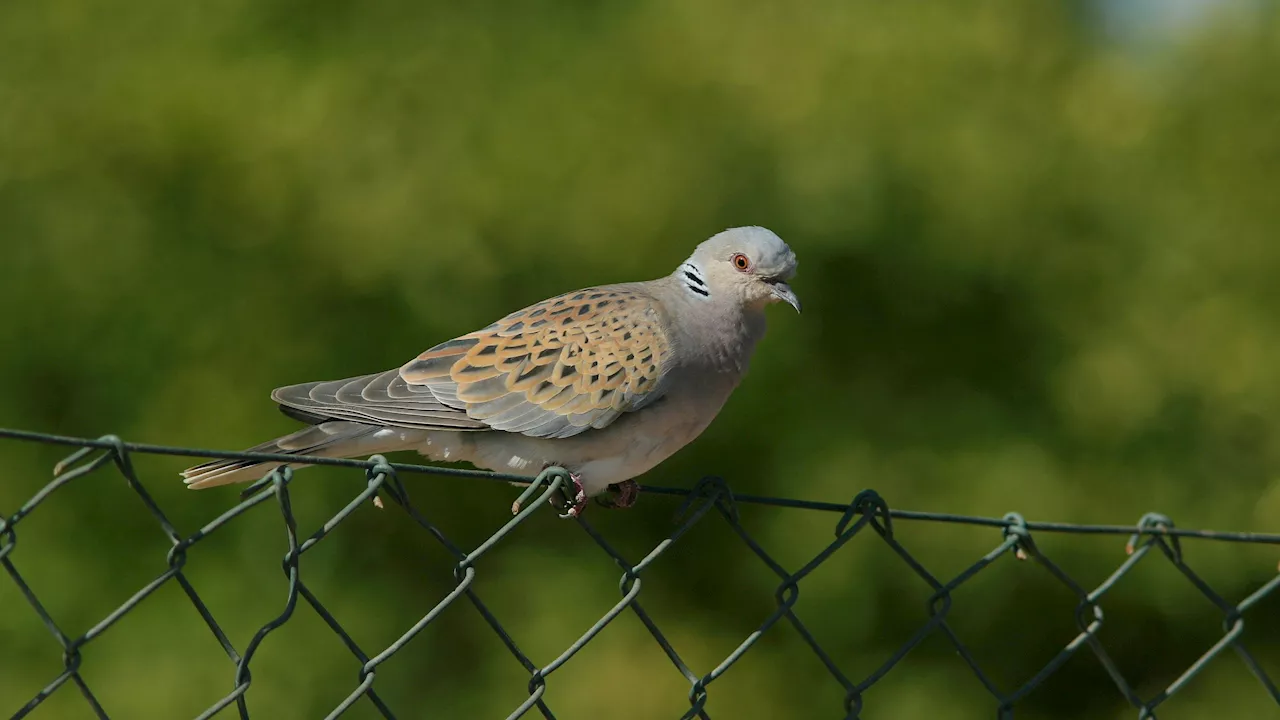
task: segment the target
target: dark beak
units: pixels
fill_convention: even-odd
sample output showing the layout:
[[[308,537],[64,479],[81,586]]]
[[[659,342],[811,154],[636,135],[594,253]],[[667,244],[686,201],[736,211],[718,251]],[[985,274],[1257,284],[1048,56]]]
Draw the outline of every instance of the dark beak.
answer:
[[[778,300],[785,302],[791,306],[799,313],[801,312],[801,302],[789,285],[781,281],[775,281],[771,283],[773,296]]]

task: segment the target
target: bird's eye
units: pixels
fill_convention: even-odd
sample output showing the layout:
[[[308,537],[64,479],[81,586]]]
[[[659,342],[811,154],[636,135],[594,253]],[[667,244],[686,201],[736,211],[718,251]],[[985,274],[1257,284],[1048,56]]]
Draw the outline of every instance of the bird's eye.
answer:
[[[736,269],[740,271],[745,272],[751,268],[751,264],[749,258],[743,254],[738,253],[732,256],[731,261]]]

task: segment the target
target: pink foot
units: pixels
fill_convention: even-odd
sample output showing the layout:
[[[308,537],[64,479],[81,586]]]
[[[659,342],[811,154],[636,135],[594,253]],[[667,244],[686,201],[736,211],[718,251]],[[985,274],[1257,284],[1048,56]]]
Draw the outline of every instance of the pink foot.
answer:
[[[569,517],[578,517],[584,511],[587,501],[587,497],[585,493],[585,489],[581,481],[581,476],[571,472],[569,476],[573,484],[573,498],[571,502],[571,506],[566,513]]]
[[[569,472],[569,477],[572,483],[572,490],[563,487],[561,491],[566,499],[573,498],[568,501],[570,506],[565,513],[565,517],[578,517],[583,511],[588,500],[579,474]],[[513,515],[519,514],[521,507],[518,498],[511,506],[511,511]]]
[[[615,493],[611,498],[599,498],[597,503],[604,507],[612,509],[624,509],[632,507],[637,500],[640,492],[639,484],[633,478],[610,486],[608,488]]]

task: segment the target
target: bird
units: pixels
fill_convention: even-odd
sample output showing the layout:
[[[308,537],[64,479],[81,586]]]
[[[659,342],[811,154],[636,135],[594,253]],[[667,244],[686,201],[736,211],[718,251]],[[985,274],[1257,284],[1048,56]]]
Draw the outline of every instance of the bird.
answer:
[[[533,474],[552,466],[566,469],[571,483],[565,495],[568,516],[579,516],[590,497],[606,507],[631,507],[640,491],[636,479],[694,440],[709,426],[747,373],[749,362],[766,329],[765,307],[782,302],[801,312],[801,302],[789,284],[799,265],[794,252],[777,234],[761,226],[745,226],[726,229],[701,242],[670,275],[649,281],[602,285],[564,293],[520,309],[483,328],[438,344],[395,369],[332,381],[307,382],[277,388],[270,394],[282,413],[308,426],[251,448],[248,452],[344,458],[412,449],[431,461],[464,462],[485,470]],[[190,467],[181,473],[188,488],[201,489],[261,479],[269,462],[225,458]]]

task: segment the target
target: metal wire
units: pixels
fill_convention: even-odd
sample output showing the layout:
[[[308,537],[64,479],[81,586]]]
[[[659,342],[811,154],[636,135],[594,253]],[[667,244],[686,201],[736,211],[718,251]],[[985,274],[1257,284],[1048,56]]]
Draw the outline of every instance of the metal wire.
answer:
[[[63,670],[11,716],[23,719],[56,691],[73,684],[98,718],[110,717],[80,673],[81,650],[170,581],[179,585],[234,666],[234,688],[197,717],[209,719],[234,705],[241,719],[251,717],[245,695],[252,682],[251,659],[270,633],[291,620],[300,601],[313,609],[362,665],[355,688],[327,716],[334,719],[366,697],[384,718],[396,717],[375,687],[378,669],[454,603],[470,603],[529,674],[528,697],[506,717],[514,720],[535,711],[547,719],[556,717],[543,698],[550,678],[624,611],[635,614],[689,684],[689,707],[681,719],[710,718],[706,707],[713,683],[731,669],[767,633],[784,624],[796,631],[844,690],[843,717],[855,720],[863,713],[863,695],[930,635],[943,636],[995,700],[998,718],[1012,718],[1015,705],[1084,648],[1093,654],[1140,718],[1156,718],[1155,711],[1228,648],[1238,655],[1279,708],[1280,690],[1244,644],[1244,613],[1280,587],[1280,573],[1237,604],[1224,599],[1184,562],[1180,540],[1190,538],[1237,543],[1280,544],[1280,535],[1183,529],[1161,514],[1148,513],[1134,526],[1029,522],[1016,512],[997,518],[892,510],[874,490],[861,491],[847,504],[734,494],[721,478],[707,477],[690,489],[642,487],[645,494],[685,496],[673,531],[637,563],[630,562],[581,516],[573,520],[622,570],[619,601],[558,656],[542,666],[533,662],[474,591],[477,561],[560,494],[570,479],[563,468],[550,468],[533,477],[393,463],[375,455],[366,461],[306,457],[309,463],[364,469],[367,487],[310,536],[300,540],[290,501],[291,470],[281,465],[245,490],[242,501],[190,535],[179,533],[136,476],[131,457],[140,454],[298,462],[297,456],[217,451],[130,443],[110,435],[94,440],[0,428],[0,438],[79,448],[55,467],[55,478],[10,516],[0,518],[0,564],[63,650]],[[171,541],[166,570],[83,634],[71,638],[61,629],[19,572],[14,560],[19,525],[47,499],[77,479],[110,465],[124,478]],[[377,496],[391,499],[454,557],[455,587],[391,644],[373,655],[363,650],[302,580],[299,570],[303,556],[357,509]],[[700,676],[686,664],[641,604],[644,572],[694,526],[713,517],[725,523],[779,580],[775,593],[776,609],[723,661]],[[858,680],[848,678],[794,611],[802,580],[859,535],[877,538],[934,591],[927,601],[928,620],[870,674]],[[1001,690],[947,622],[955,590],[1009,554],[1036,564],[1078,598],[1074,616],[1078,634],[1047,664],[1013,690]],[[1223,636],[1165,689],[1145,697],[1128,681],[1097,638],[1105,618],[1100,603],[1115,585],[1147,557],[1163,557],[1223,614]],[[284,610],[255,633],[241,652],[237,650],[184,573],[188,550],[253,507],[275,500],[289,541],[281,566],[288,581]],[[398,476],[405,472],[528,483],[518,502],[523,509],[472,551],[464,551],[415,508]],[[744,503],[840,514],[832,542],[799,569],[788,572],[739,523],[738,507]],[[1003,541],[949,581],[936,578],[897,540],[894,521],[928,521],[1000,528]],[[1126,560],[1096,588],[1087,590],[1037,547],[1032,532],[1129,535]]]

